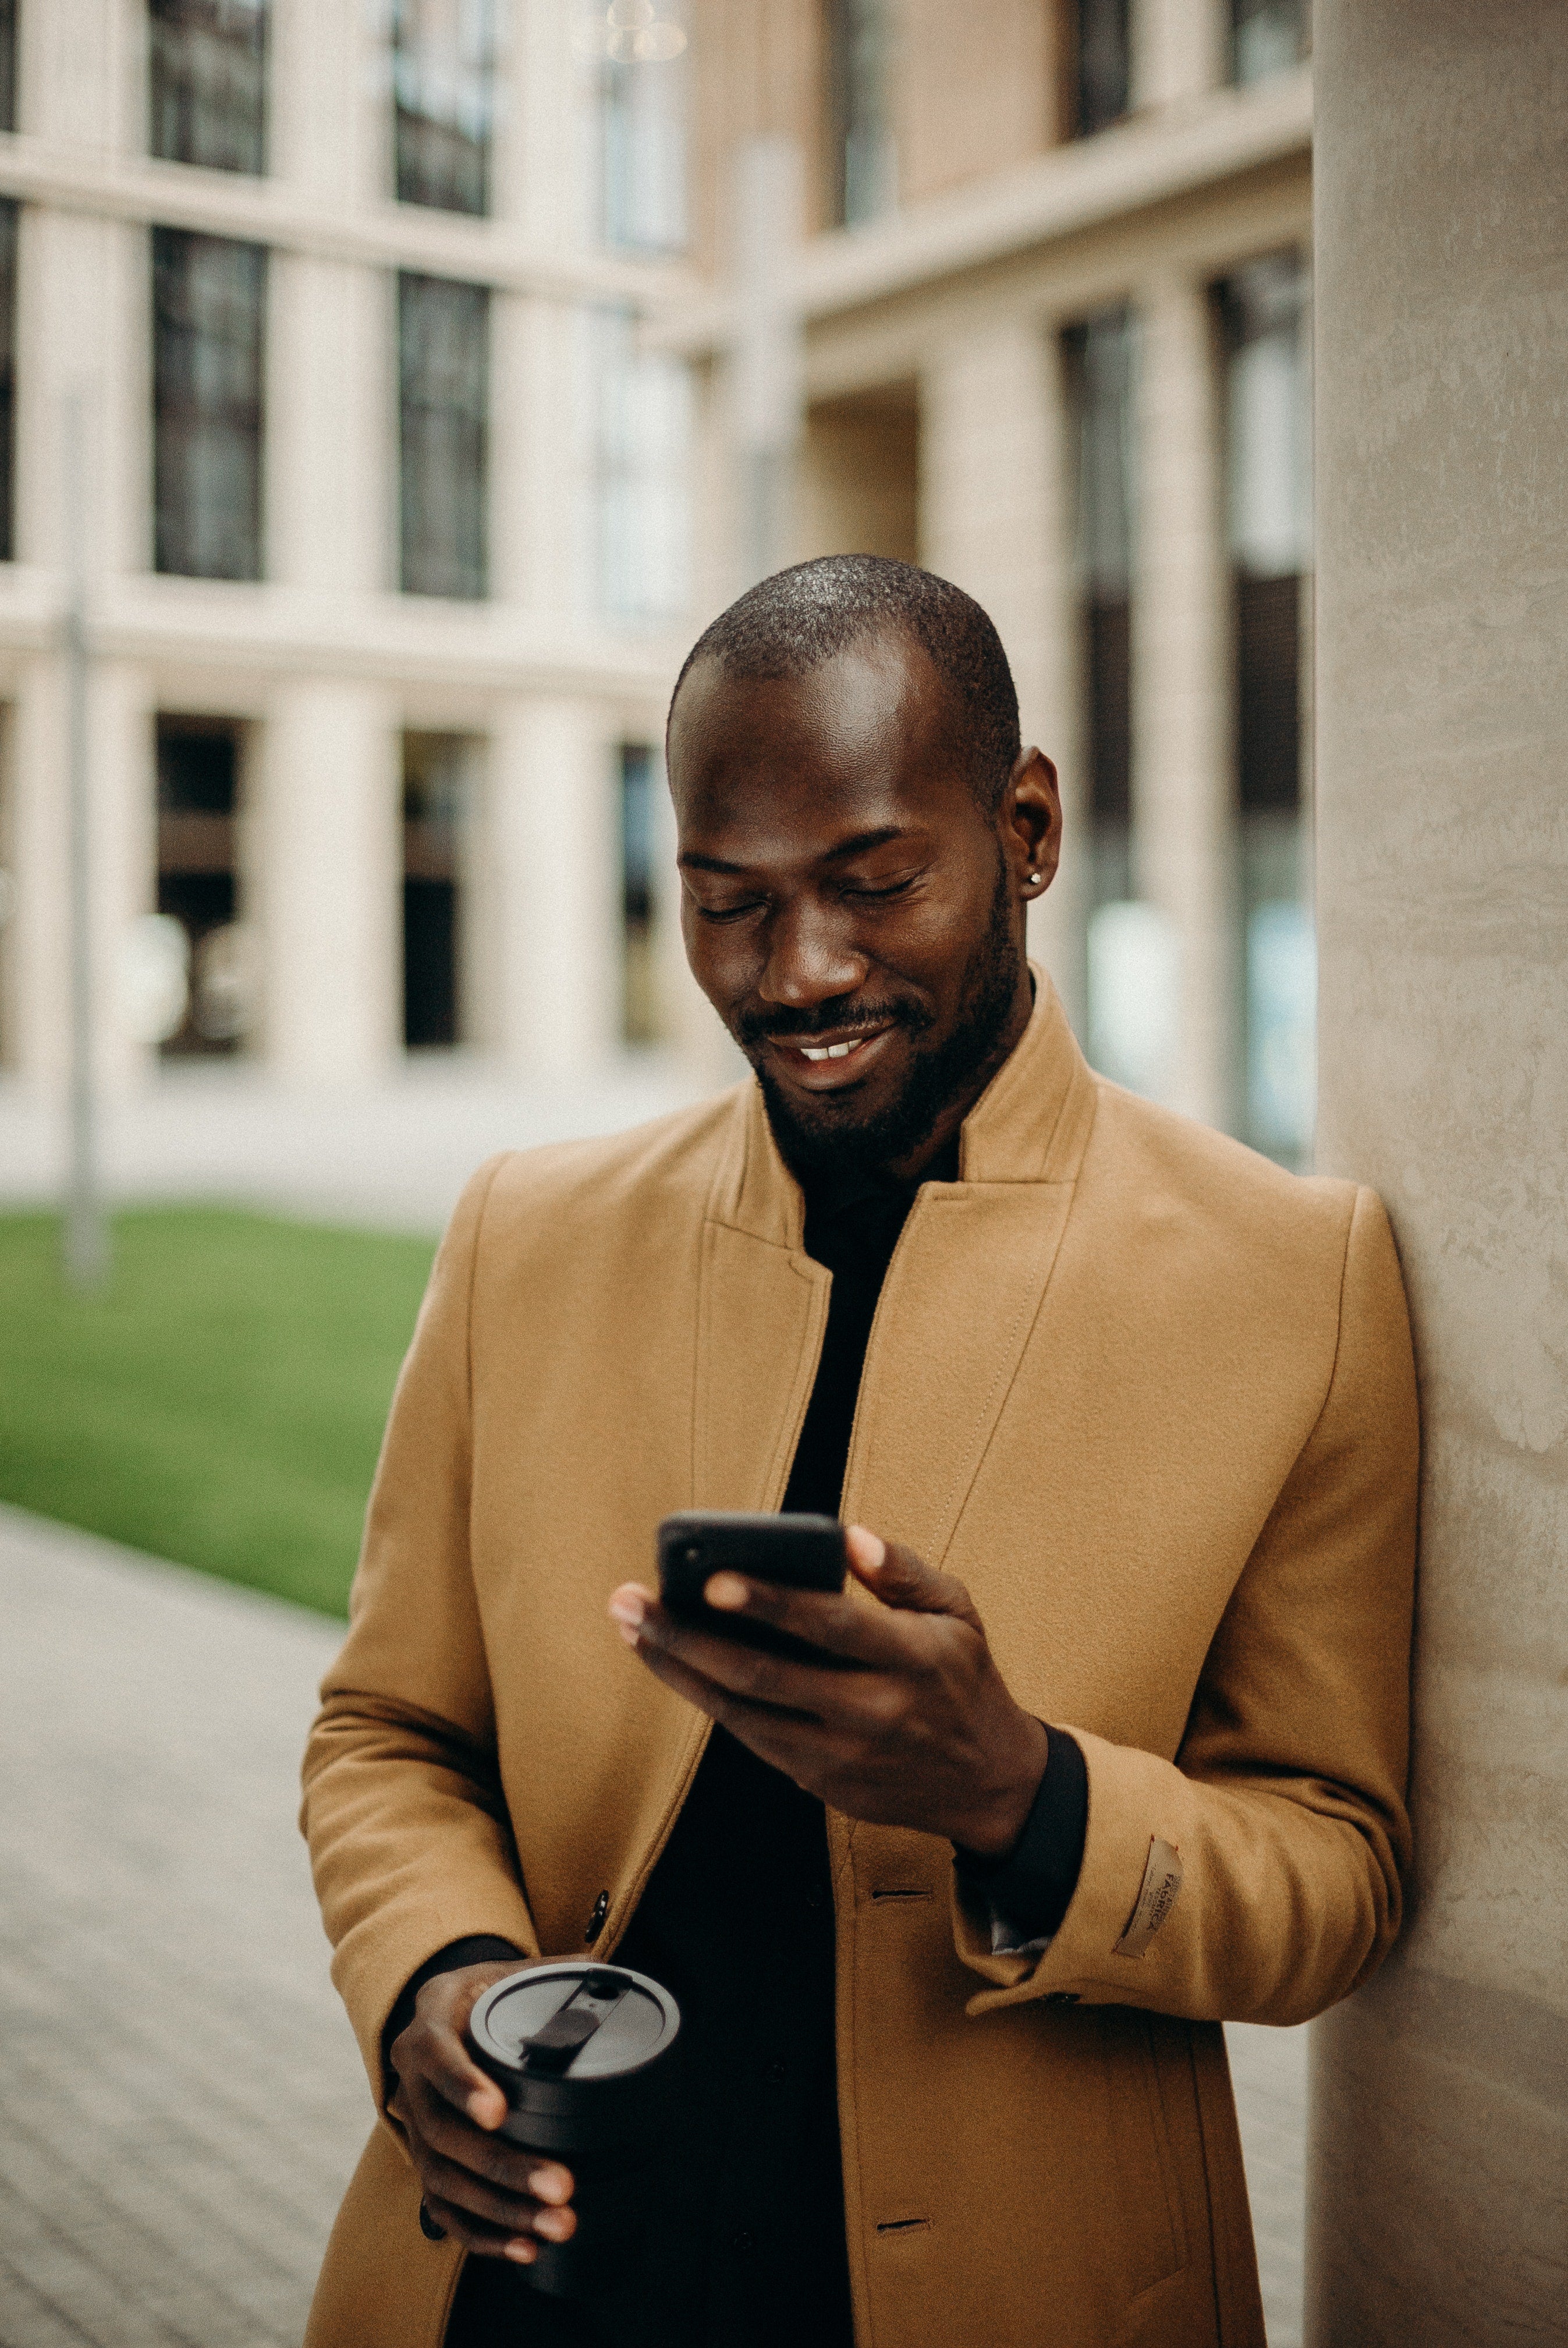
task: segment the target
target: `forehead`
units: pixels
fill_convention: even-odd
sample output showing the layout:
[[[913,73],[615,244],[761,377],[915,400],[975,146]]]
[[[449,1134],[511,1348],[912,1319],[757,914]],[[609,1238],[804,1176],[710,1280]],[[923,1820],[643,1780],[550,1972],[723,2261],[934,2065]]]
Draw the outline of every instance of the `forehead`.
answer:
[[[691,671],[676,702],[670,732],[669,771],[683,850],[733,855],[739,841],[820,853],[835,839],[881,828],[941,828],[976,819],[968,750],[952,694],[923,649],[895,634],[860,640],[798,677],[755,680],[732,676],[716,659],[701,660]]]

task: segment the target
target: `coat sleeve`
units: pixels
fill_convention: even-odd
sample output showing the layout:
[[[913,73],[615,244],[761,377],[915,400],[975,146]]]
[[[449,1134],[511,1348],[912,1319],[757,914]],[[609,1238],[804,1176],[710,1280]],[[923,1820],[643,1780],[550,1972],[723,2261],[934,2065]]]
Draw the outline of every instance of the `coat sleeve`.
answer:
[[[1040,1958],[992,1954],[988,1917],[955,1889],[958,1954],[994,1986],[973,1998],[970,2012],[1038,1997],[1137,2006],[1192,2018],[1297,2024],[1342,1998],[1375,1969],[1397,1935],[1410,1841],[1406,1806],[1409,1656],[1419,1462],[1416,1390],[1407,1309],[1391,1234],[1379,1200],[1361,1189],[1349,1217],[1335,1361],[1325,1402],[1232,1595],[1208,1653],[1174,1762],[1076,1730],[1089,1771],[1088,1829],[1079,1884],[1059,1931]]]
[[[382,2033],[404,1984],[437,1950],[468,1936],[494,1936],[538,1953],[497,1777],[492,1694],[473,1586],[468,1543],[471,1468],[470,1306],[475,1266],[496,1159],[471,1179],[442,1243],[398,1382],[371,1497],[345,1643],[322,1686],[322,1706],[305,1749],[302,1818],[338,1987],[349,2013],[378,2104],[384,2104]]]

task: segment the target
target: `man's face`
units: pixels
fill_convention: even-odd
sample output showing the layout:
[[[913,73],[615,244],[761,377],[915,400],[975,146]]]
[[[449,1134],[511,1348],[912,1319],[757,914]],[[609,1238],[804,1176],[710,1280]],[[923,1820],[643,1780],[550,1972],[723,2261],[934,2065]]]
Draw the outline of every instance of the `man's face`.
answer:
[[[913,1174],[946,1140],[1023,1030],[1032,998],[1023,953],[1024,905],[1054,870],[1060,820],[1053,772],[1037,752],[1021,761],[995,818],[979,806],[951,695],[923,650],[890,633],[860,641],[800,679],[733,680],[713,661],[700,662],[682,686],[671,726],[670,776],[677,817],[685,950],[696,978],[759,1074],[777,1140],[798,1173],[859,1165]]]

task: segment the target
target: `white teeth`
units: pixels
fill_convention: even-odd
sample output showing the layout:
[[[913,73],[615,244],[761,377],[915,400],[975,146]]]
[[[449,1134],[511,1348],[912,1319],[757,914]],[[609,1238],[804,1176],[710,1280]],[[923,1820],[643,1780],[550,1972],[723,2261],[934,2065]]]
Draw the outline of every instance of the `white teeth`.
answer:
[[[859,1047],[863,1038],[824,1047],[814,1047],[803,1045],[799,1047],[805,1057],[814,1062],[843,1058]]]

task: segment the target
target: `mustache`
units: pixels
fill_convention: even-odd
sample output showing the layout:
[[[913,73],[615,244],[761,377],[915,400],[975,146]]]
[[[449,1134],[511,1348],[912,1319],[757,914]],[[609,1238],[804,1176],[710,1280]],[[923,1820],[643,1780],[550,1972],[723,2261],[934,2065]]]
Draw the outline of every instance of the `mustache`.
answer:
[[[809,1011],[742,1012],[735,1020],[733,1033],[743,1050],[773,1040],[805,1039],[828,1032],[845,1035],[898,1025],[918,1035],[932,1024],[932,1015],[921,1007],[906,1003],[890,1003],[878,1005],[856,1004],[852,1008],[830,1001]]]

